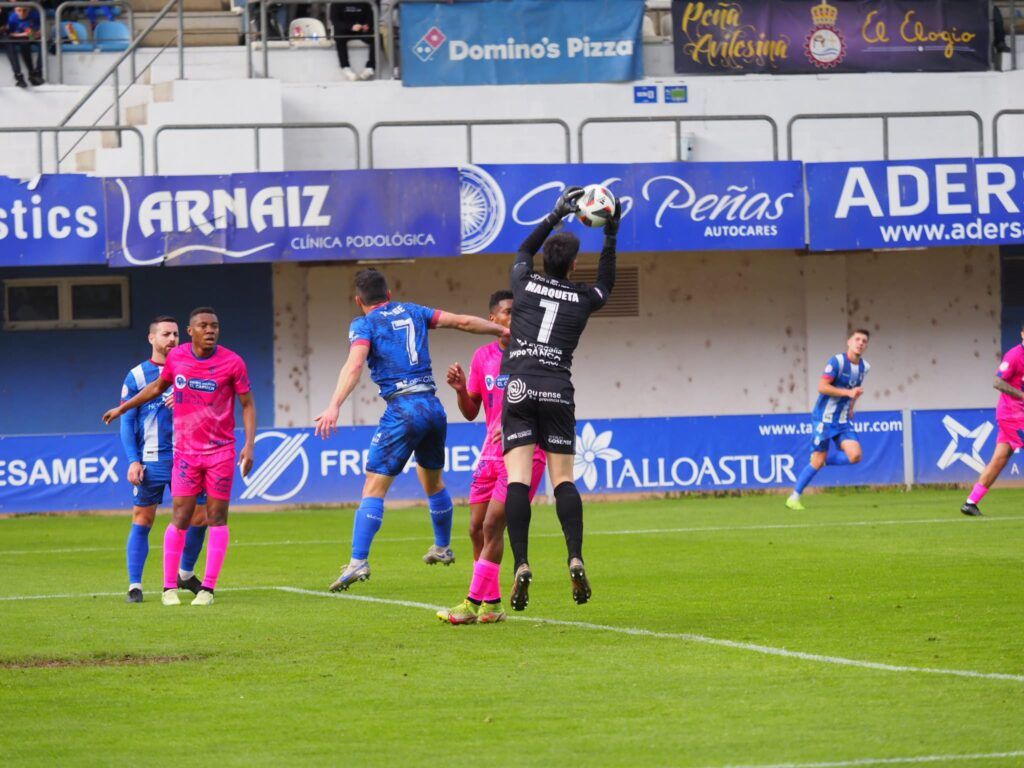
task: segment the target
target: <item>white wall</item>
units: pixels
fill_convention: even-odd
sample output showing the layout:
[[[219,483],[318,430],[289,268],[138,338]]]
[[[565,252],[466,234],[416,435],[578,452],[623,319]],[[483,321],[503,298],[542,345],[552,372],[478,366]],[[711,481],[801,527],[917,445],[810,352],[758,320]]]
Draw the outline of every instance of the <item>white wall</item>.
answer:
[[[579,417],[587,418],[809,411],[816,394],[817,381],[828,357],[844,349],[847,327],[865,325],[873,333],[868,355],[872,368],[863,409],[990,406],[991,381],[1000,353],[998,256],[995,249],[966,248],[907,252],[806,255],[789,252],[737,253],[635,254],[620,257],[620,263],[640,266],[641,317],[591,320],[574,365]],[[326,405],[348,348],[347,327],[356,310],[351,298],[356,265],[304,266],[289,264],[275,268],[276,372],[277,419],[282,426],[307,424]],[[484,313],[488,293],[507,284],[508,256],[474,256],[382,266],[396,297],[459,312]],[[476,346],[487,341],[450,331],[435,331],[430,338],[435,375],[442,380],[446,366],[457,360],[467,365]],[[367,375],[343,414],[343,423],[374,424],[383,407]],[[443,384],[439,390],[451,419],[460,419],[451,390]]]

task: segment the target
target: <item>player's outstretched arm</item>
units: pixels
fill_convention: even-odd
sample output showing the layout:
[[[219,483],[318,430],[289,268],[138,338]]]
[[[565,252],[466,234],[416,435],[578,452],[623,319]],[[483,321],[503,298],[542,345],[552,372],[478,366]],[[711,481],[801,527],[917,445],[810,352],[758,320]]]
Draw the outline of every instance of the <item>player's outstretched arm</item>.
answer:
[[[602,306],[606,302],[614,287],[616,276],[616,257],[617,235],[622,214],[620,201],[616,200],[615,210],[611,219],[604,226],[605,239],[598,265],[597,278],[594,287],[598,294],[598,306]]]
[[[456,362],[447,369],[447,383],[456,391],[459,410],[467,421],[473,421],[479,413],[482,401],[481,395],[477,393],[469,393],[467,385],[467,377],[460,364]]]
[[[337,385],[327,408],[315,418],[315,433],[325,439],[335,434],[341,406],[350,395],[359,381],[369,353],[369,344],[356,344],[350,347],[349,355],[339,374]]]
[[[237,395],[242,407],[242,414],[246,440],[239,457],[239,466],[243,477],[247,476],[254,463],[254,449],[257,420],[255,402],[251,391]]]
[[[1024,400],[1024,391],[1018,389],[1014,387],[1000,377],[996,377],[993,385],[996,390],[1013,398],[1021,400]]]
[[[170,387],[170,383],[159,377],[144,388],[135,396],[116,407],[107,411],[102,418],[104,424],[109,424],[123,414],[155,399],[161,395]]]
[[[508,328],[476,316],[456,314],[440,311],[435,328],[450,328],[479,335],[493,335],[500,338],[508,334]]]

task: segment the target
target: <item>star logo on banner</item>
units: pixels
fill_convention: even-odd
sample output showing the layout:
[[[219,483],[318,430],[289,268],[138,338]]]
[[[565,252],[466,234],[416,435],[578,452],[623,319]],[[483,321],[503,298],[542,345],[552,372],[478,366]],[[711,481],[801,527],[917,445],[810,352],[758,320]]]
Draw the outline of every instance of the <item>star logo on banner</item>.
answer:
[[[993,425],[987,421],[972,430],[968,428],[947,414],[941,421],[952,439],[937,462],[938,467],[943,470],[947,469],[958,461],[962,462],[979,473],[984,470],[986,464],[979,453],[993,429]],[[961,439],[972,441],[968,451],[961,449]]]

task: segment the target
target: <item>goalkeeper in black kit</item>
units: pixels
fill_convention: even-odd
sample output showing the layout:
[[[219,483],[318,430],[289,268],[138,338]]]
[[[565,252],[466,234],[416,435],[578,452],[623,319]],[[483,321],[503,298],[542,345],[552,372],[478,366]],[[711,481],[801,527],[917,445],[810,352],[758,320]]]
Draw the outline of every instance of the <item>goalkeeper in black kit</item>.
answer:
[[[514,302],[510,342],[500,369],[506,384],[502,424],[504,458],[509,479],[506,506],[507,528],[514,559],[515,576],[510,605],[521,612],[528,604],[532,572],[527,558],[531,508],[529,494],[535,444],[546,452],[557,512],[566,541],[573,598],[580,605],[592,597],[582,558],[583,520],[582,501],[574,482],[573,470],[576,432],[574,394],[571,373],[573,355],[591,314],[606,303],[614,285],[616,269],[616,237],[622,212],[618,203],[604,228],[605,239],[599,262],[597,281],[593,286],[570,281],[581,242],[576,236],[563,230],[551,236],[552,229],[565,217],[575,212],[583,189],[571,186],[562,193],[553,212],[549,213],[522,245],[510,272]],[[543,246],[544,275],[533,270],[534,255]]]

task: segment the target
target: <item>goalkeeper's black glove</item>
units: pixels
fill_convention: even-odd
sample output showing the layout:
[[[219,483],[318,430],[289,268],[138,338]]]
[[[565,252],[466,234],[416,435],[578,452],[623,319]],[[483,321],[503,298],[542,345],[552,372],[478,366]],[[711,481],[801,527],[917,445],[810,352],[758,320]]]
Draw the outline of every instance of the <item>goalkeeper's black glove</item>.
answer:
[[[578,211],[578,201],[584,192],[584,188],[577,186],[568,186],[561,194],[554,208],[553,213],[557,220],[561,220],[565,217]]]
[[[616,236],[618,232],[622,214],[621,209],[621,204],[617,198],[613,215],[607,222],[604,227],[604,232],[606,236]]]

